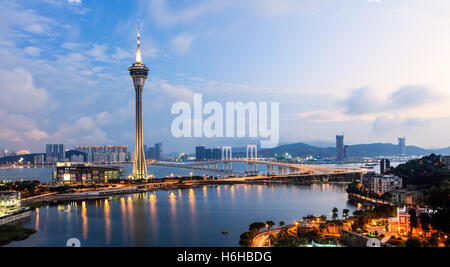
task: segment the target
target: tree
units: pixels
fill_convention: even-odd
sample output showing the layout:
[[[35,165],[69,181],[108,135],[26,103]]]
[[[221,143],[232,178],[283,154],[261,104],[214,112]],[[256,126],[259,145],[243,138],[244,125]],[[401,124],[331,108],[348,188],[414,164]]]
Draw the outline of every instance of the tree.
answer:
[[[430,215],[427,213],[421,213],[419,217],[422,230],[427,234],[430,230]]]
[[[410,235],[412,234],[412,230],[417,228],[418,226],[418,220],[416,212],[416,210],[412,209],[411,208],[408,212],[410,216]]]
[[[338,210],[335,206],[332,211],[332,219],[335,220],[338,218]]]
[[[279,224],[280,227],[282,227],[286,224],[285,223],[284,221],[280,221]]]
[[[343,209],[343,214],[342,215],[344,219],[347,219],[349,215],[349,211],[350,213],[349,209]]]
[[[257,222],[250,224],[249,229],[251,232],[254,231],[259,231],[267,226],[265,225],[267,224],[260,222]]]
[[[252,238],[253,240],[254,234],[250,232],[245,232],[240,235],[240,239],[239,244],[242,246],[247,247],[250,245]]]
[[[271,221],[267,221],[266,224],[267,227],[269,231],[270,231],[272,227],[276,225],[275,222]]]

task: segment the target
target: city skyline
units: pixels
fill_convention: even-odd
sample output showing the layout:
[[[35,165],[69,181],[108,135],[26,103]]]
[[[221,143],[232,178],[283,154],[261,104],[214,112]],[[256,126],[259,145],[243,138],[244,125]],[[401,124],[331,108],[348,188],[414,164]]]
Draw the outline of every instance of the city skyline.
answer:
[[[202,93],[206,101],[280,101],[280,144],[322,142],[332,143],[336,133],[344,132],[349,144],[384,142],[395,143],[397,138],[406,135],[409,144],[429,148],[448,147],[450,143],[448,136],[450,117],[448,88],[450,84],[445,66],[450,59],[448,51],[450,40],[445,33],[450,21],[445,15],[450,8],[447,1],[435,1],[432,5],[425,1],[361,1],[357,3],[324,1],[310,3],[285,0],[274,8],[270,1],[222,1],[197,1],[191,4],[159,0],[101,3],[81,1],[18,1],[2,0],[0,9],[4,15],[0,20],[0,27],[4,34],[0,39],[0,53],[4,59],[0,64],[0,89],[5,97],[0,100],[0,147],[15,150],[41,151],[46,143],[62,143],[68,146],[83,144],[125,144],[133,148],[134,93],[125,70],[133,56],[133,29],[137,18],[142,20],[145,46],[143,54],[153,68],[154,78],[144,94],[144,139],[150,143],[163,142],[166,153],[188,151],[200,143],[211,147],[214,143],[239,147],[247,143],[256,143],[254,139],[217,139],[173,138],[170,133],[170,124],[174,117],[170,112],[171,105],[180,100],[191,102],[194,93]]]

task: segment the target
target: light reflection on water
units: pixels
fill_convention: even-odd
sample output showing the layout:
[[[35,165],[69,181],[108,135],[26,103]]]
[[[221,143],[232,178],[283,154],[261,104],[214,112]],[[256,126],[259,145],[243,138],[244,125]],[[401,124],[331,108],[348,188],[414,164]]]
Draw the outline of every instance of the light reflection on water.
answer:
[[[291,222],[309,214],[320,215],[330,213],[333,207],[338,207],[340,214],[345,207],[352,211],[356,208],[348,203],[344,185],[318,185],[304,186],[282,185],[237,185],[203,186],[196,188],[151,192],[110,198],[111,199],[77,202],[37,209],[30,221],[23,223],[25,227],[35,228],[39,231],[27,240],[10,244],[14,246],[64,246],[67,240],[72,237],[79,238],[83,246],[238,246],[239,235],[247,229],[250,223],[269,220]],[[222,231],[228,231],[230,235],[223,235]]]

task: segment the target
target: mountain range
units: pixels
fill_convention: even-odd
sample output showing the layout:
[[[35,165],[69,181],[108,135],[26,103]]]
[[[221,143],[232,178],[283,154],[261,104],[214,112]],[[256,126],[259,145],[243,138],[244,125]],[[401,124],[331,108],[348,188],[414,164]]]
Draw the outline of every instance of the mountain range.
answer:
[[[259,155],[272,157],[276,154],[280,155],[287,153],[294,157],[316,156],[327,157],[334,157],[336,154],[336,147],[319,147],[303,143],[295,143],[280,146],[275,148],[267,149],[260,149],[258,152]],[[399,146],[394,144],[386,143],[374,143],[372,144],[365,144],[349,145],[347,148],[347,153],[348,157],[370,157],[391,156],[395,156],[399,155]],[[439,149],[426,149],[415,146],[407,146],[406,151],[408,156],[422,156],[432,154],[432,153],[440,155],[450,155],[450,147]],[[240,148],[234,149],[233,147],[233,152],[245,152],[246,148]]]

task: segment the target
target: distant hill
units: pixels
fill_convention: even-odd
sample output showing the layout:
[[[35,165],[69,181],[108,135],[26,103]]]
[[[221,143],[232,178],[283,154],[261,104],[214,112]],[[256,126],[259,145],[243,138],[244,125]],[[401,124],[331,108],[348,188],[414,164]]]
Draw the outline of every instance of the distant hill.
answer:
[[[294,157],[314,156],[333,157],[336,153],[336,147],[330,147],[324,148],[302,143],[284,145],[270,149],[261,149],[258,153],[262,156],[272,156],[288,153]],[[383,143],[375,143],[371,144],[366,144],[350,145],[347,152],[349,157],[367,157],[390,156],[396,156],[399,152],[399,148],[397,144]],[[425,149],[414,146],[407,146],[406,150],[408,156],[425,156],[434,153],[440,155],[450,155],[450,147],[439,149]],[[236,149],[236,151],[241,151],[241,149]]]

